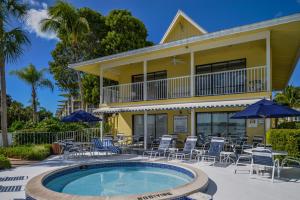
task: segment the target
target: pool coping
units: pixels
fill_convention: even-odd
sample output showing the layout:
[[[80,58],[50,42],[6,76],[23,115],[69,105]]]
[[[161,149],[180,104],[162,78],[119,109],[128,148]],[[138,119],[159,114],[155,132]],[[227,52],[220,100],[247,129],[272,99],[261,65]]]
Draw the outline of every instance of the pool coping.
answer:
[[[208,184],[208,177],[202,170],[195,168],[183,163],[175,163],[152,161],[109,161],[107,162],[93,162],[82,164],[77,164],[46,172],[39,175],[31,179],[26,185],[25,190],[26,197],[31,200],[59,200],[63,199],[82,200],[122,200],[126,199],[139,200],[149,199],[156,200],[177,199],[178,198],[185,197],[196,192],[204,192]],[[74,195],[56,192],[49,189],[45,187],[42,183],[48,176],[61,171],[84,165],[90,165],[110,163],[119,163],[121,162],[128,163],[132,162],[133,163],[139,162],[144,163],[153,163],[169,165],[180,167],[185,169],[193,173],[195,177],[194,180],[187,184],[168,190],[160,191],[158,192],[146,193],[138,195],[114,196],[84,196]]]

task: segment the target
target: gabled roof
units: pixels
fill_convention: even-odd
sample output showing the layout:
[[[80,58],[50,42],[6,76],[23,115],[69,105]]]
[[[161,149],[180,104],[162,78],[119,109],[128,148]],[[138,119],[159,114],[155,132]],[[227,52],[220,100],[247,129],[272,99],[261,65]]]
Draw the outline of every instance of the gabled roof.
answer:
[[[178,23],[177,23],[180,19],[181,18],[185,19],[188,23],[199,31],[199,35],[207,33],[208,32],[204,29],[198,24],[182,11],[180,10],[179,9],[176,15],[173,19],[173,20],[168,28],[160,42],[160,44],[165,43],[165,41],[171,32],[174,28],[175,27],[176,27]]]

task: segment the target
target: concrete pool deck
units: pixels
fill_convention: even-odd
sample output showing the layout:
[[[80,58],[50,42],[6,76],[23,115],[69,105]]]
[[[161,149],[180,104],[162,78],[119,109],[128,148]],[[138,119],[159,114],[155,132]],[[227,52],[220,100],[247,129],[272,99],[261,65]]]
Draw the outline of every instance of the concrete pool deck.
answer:
[[[251,200],[255,199],[270,200],[280,200],[285,199],[294,200],[298,200],[300,195],[300,169],[283,169],[281,175],[281,180],[275,179],[273,184],[269,178],[254,176],[251,179],[247,170],[249,166],[244,166],[240,168],[242,170],[235,174],[233,173],[234,167],[233,165],[228,166],[222,165],[212,166],[208,163],[187,163],[193,167],[199,168],[209,176],[209,185],[206,193],[212,195],[214,200]],[[68,160],[62,160],[57,157],[52,157],[44,161],[32,165],[19,167],[8,170],[0,171],[0,177],[28,176],[28,179],[16,181],[1,181],[0,185],[5,186],[21,186],[21,191],[11,192],[0,192],[0,200],[16,200],[25,199],[25,194],[24,189],[27,182],[32,178],[44,172],[75,164],[99,161],[131,160],[143,160],[142,156],[132,155],[121,155],[117,156]],[[167,161],[171,163],[182,162],[181,161],[174,161]]]

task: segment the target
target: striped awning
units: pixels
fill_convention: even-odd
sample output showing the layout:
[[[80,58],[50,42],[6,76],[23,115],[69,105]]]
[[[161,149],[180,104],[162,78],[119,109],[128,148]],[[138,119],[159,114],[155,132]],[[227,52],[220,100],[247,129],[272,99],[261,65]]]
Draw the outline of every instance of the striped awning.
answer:
[[[244,99],[242,100],[238,100],[216,101],[196,102],[188,103],[166,104],[144,105],[127,106],[119,107],[105,107],[99,108],[93,111],[94,114],[112,113],[127,112],[138,112],[145,111],[166,110],[175,110],[182,109],[203,108],[212,108],[233,107],[244,107],[252,104],[262,99]]]

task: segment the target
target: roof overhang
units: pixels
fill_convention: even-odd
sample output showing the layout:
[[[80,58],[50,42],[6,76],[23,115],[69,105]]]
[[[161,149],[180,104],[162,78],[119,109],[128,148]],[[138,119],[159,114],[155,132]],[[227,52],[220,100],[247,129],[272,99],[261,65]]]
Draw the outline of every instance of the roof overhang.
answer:
[[[131,112],[151,111],[168,110],[190,109],[201,108],[214,108],[235,107],[244,107],[254,103],[262,99],[245,99],[243,100],[237,100],[217,101],[195,102],[190,103],[170,104],[147,105],[134,106],[116,107],[105,107],[99,108],[93,111],[93,113],[97,114],[110,113]]]

